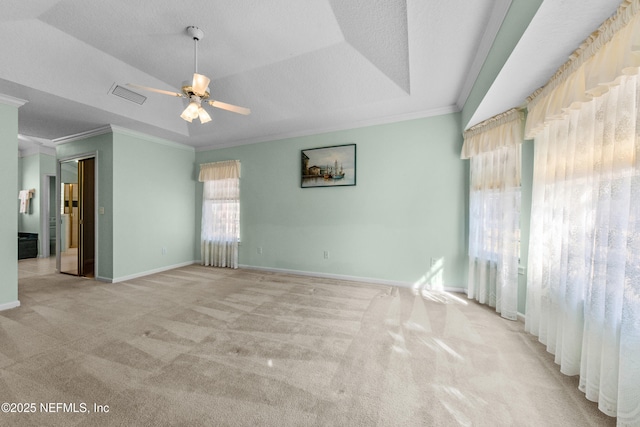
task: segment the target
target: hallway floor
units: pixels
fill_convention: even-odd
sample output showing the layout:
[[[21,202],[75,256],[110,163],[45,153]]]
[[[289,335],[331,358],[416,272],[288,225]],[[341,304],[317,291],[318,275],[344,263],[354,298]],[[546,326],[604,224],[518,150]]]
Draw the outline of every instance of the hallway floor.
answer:
[[[56,267],[56,257],[54,255],[48,258],[32,258],[20,260],[18,262],[18,278],[21,279],[37,276],[51,274],[55,273]]]

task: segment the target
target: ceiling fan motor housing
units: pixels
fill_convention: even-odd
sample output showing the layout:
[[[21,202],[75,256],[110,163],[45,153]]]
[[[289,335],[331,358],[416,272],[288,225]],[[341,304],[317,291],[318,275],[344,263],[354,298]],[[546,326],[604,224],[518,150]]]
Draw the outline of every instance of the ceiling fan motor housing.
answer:
[[[199,41],[203,38],[204,34],[202,30],[195,26],[190,26],[186,28],[188,35],[194,39]]]
[[[192,95],[196,95],[194,91],[193,92],[192,82],[190,82],[184,81],[182,85],[181,89],[186,98],[189,99]],[[203,100],[204,100],[209,98],[210,94],[209,88],[207,88],[205,92],[205,93],[200,96],[199,97]]]

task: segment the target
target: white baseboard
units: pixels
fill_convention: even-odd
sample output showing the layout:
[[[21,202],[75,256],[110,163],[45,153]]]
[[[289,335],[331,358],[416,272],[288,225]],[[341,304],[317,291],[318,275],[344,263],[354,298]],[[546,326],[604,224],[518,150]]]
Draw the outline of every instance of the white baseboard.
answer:
[[[467,290],[466,288],[460,287],[444,287],[443,291],[450,292],[461,293],[465,295],[466,296],[468,295]]]
[[[407,288],[414,288],[415,284],[410,282],[406,282],[382,279],[366,277],[334,274],[330,273],[314,272],[298,270],[246,265],[239,265],[240,268],[264,271],[298,275],[309,276],[333,279],[351,281],[374,284]],[[455,287],[446,287],[442,290],[449,292],[459,292],[466,293],[466,289]]]
[[[20,305],[20,301],[18,300],[12,302],[0,304],[0,311],[8,310],[14,308],[19,307]]]
[[[197,261],[187,261],[182,263],[176,264],[142,272],[133,274],[131,275],[123,276],[111,279],[98,276],[96,279],[100,281],[103,281],[111,283],[116,283],[134,279],[154,274],[159,273],[170,270],[195,264]]]

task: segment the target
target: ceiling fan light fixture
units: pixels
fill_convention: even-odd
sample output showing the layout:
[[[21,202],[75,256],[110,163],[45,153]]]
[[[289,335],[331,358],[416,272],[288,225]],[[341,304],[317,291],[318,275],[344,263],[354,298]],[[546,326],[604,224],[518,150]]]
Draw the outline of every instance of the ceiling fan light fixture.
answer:
[[[189,104],[182,113],[180,117],[186,121],[190,123],[195,119],[199,118],[201,123],[204,124],[212,120],[210,116],[207,112],[201,105],[201,98],[195,95],[192,95],[191,100]]]
[[[210,81],[210,79],[204,75],[196,73],[194,73],[192,87],[193,93],[201,97],[205,94],[208,88]]]
[[[180,117],[189,122],[198,117],[199,113],[199,109],[202,108],[200,104],[197,99],[192,98],[191,102],[189,104],[182,113]]]
[[[209,122],[212,120],[210,116],[204,108],[200,107],[199,107],[198,111],[201,124],[204,124]]]
[[[201,109],[200,105],[195,102],[191,102],[187,108],[188,109],[188,113],[192,119],[194,119],[198,117],[199,112],[198,111],[200,107]]]
[[[191,117],[188,113],[188,109],[185,109],[180,116],[181,118],[190,123],[192,122],[192,118]]]

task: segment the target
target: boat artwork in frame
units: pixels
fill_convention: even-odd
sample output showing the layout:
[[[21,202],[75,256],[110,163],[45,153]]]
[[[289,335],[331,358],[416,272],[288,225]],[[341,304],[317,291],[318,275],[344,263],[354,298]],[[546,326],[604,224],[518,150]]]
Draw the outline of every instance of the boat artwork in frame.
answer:
[[[324,187],[349,186],[356,186],[356,144],[341,145],[301,150],[301,188]]]

